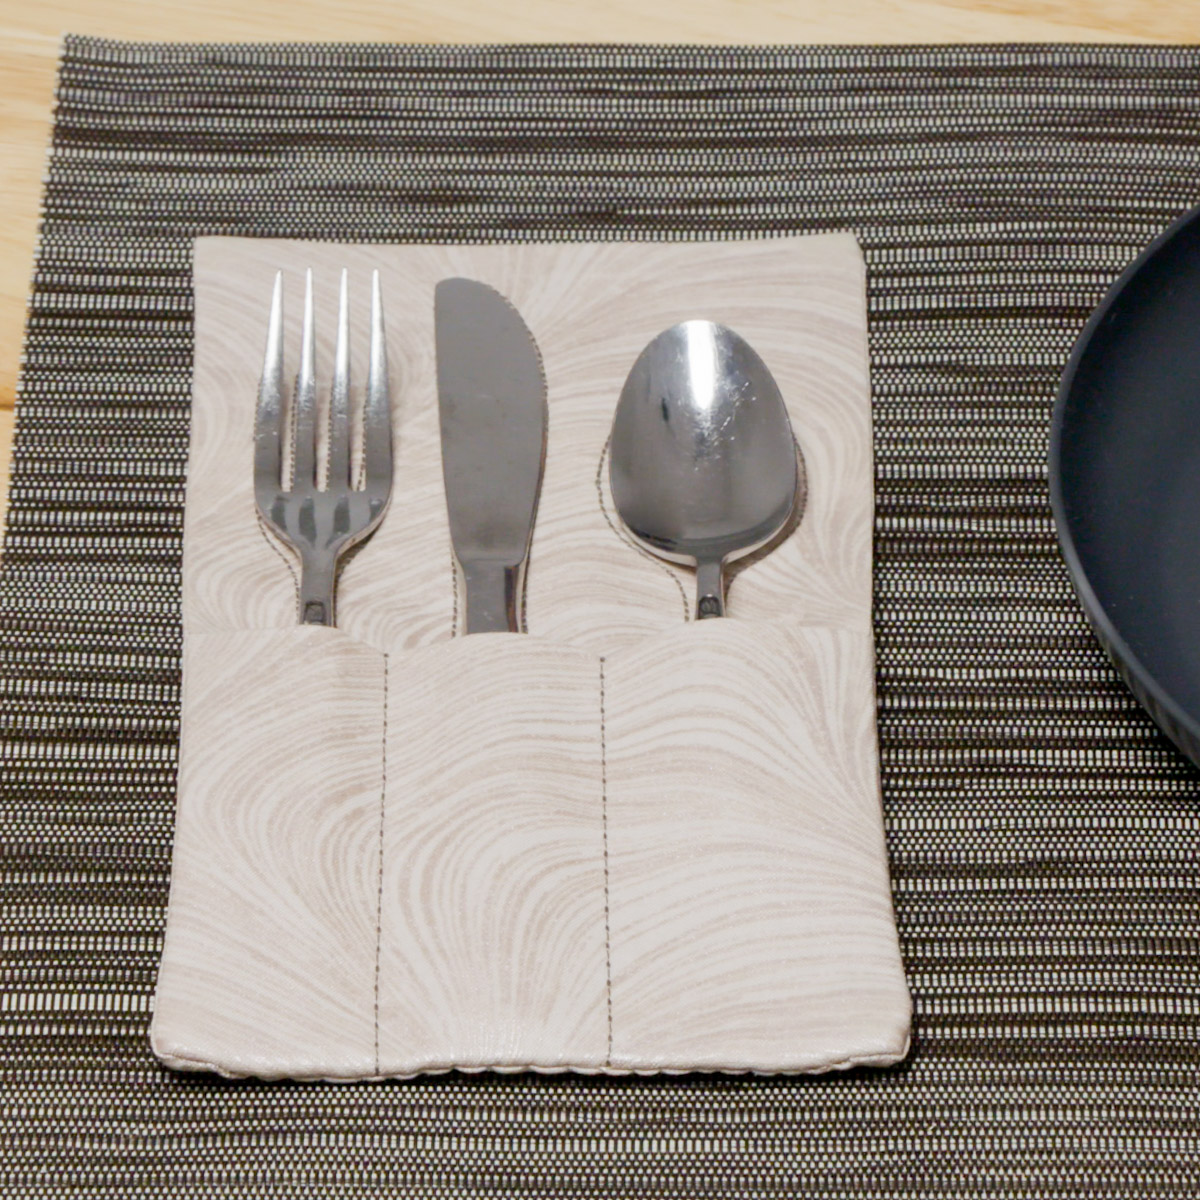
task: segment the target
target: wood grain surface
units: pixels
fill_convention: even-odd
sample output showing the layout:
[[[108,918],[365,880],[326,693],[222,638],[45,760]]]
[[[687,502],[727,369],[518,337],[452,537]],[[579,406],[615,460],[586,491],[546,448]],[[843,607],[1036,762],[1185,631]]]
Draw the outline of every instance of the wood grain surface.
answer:
[[[600,733],[602,722],[598,659],[585,651],[528,637],[495,634],[467,637],[390,655],[386,817],[383,829],[379,954],[379,1075],[404,1075],[453,1067],[473,1069],[603,1070],[608,1057],[605,841]]]
[[[180,0],[45,0],[37,5],[5,0],[0,7],[0,206],[6,217],[0,229],[0,511],[5,507],[13,431],[12,418],[53,100],[54,75],[60,37],[65,32],[134,40],[255,41],[525,42],[880,43],[1151,41],[1193,43],[1200,41],[1200,17],[1195,4],[1169,0],[979,0],[813,0],[798,5],[781,0],[670,0],[649,6],[636,0],[610,0],[604,5],[540,0],[515,5],[505,0],[449,0],[433,5],[416,0],[362,0],[346,5],[320,0],[254,0],[196,5]]]
[[[816,1072],[896,1062],[908,1049],[910,1007],[894,924],[879,806],[871,636],[792,620],[683,623],[670,634],[607,656],[533,637],[492,634],[379,651],[336,630],[301,626],[194,636],[186,642],[183,746],[170,904],[150,1040],[168,1066],[242,1076],[343,1079],[397,1077],[448,1070]]]
[[[322,627],[192,637],[186,645],[184,699],[191,723],[182,749],[168,922],[170,929],[157,979],[160,997],[150,1038],[158,1056],[184,1069],[212,1064],[228,1074],[301,1077],[369,1075],[374,1072],[379,817],[382,789],[384,662],[375,651]],[[326,738],[321,756],[308,753],[318,732]]]
[[[870,634],[782,621],[696,621],[650,643],[608,657],[605,664],[607,845],[613,1066],[643,1071],[686,1063],[707,1070],[775,1069],[802,1071],[894,1062],[907,1048],[910,1009],[891,908],[880,808],[876,743],[873,646]]]

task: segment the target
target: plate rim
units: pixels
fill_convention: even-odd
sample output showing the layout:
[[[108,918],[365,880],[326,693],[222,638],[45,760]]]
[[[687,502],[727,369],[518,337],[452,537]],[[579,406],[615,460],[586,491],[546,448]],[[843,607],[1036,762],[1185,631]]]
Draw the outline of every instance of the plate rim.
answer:
[[[1164,688],[1120,632],[1104,610],[1087,575],[1069,529],[1062,487],[1062,440],[1066,409],[1076,383],[1077,375],[1109,313],[1148,264],[1162,253],[1181,233],[1200,220],[1200,205],[1176,217],[1122,270],[1089,317],[1075,342],[1060,379],[1052,412],[1048,460],[1048,472],[1051,507],[1059,545],[1078,598],[1101,643],[1122,674],[1130,674],[1151,701],[1194,744],[1200,744],[1200,717],[1192,715]],[[1157,712],[1143,703],[1156,723],[1163,727]],[[1176,741],[1176,735],[1164,727],[1164,731]]]

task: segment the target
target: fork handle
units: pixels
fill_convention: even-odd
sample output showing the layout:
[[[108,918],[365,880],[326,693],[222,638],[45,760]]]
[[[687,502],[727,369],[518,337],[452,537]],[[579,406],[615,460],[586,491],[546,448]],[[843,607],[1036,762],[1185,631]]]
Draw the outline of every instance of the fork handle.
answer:
[[[335,622],[334,602],[336,571],[336,560],[325,554],[302,555],[299,592],[299,620],[300,624],[333,626]]]

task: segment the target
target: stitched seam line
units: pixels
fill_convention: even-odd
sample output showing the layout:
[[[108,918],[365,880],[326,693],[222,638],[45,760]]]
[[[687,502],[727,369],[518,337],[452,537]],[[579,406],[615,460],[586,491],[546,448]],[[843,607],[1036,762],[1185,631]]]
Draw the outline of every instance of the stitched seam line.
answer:
[[[685,621],[690,621],[694,618],[687,591],[678,574],[663,560],[652,554],[632,539],[610,513],[605,500],[603,485],[603,477],[604,467],[609,455],[611,438],[611,434],[602,450],[594,480],[597,494],[599,507],[604,518],[609,527],[622,543],[656,566],[670,578],[679,592]]]
[[[375,1075],[380,1076],[380,995],[382,928],[385,803],[387,779],[387,747],[389,680],[389,658],[386,652],[383,656],[383,725],[378,837],[376,937],[374,991],[374,1043]]]
[[[266,543],[285,565],[292,578],[295,598],[294,605],[298,618],[299,614],[300,590],[300,579],[293,561],[287,555],[279,543],[276,536],[271,533],[266,522],[256,505],[255,508],[255,520],[261,536]]]
[[[613,1018],[610,907],[610,887],[607,793],[606,735],[605,686],[605,657],[599,658],[600,741],[600,760],[602,795],[602,824],[604,879],[604,906],[606,973],[607,1035],[606,1066],[611,1066],[613,1047]]]

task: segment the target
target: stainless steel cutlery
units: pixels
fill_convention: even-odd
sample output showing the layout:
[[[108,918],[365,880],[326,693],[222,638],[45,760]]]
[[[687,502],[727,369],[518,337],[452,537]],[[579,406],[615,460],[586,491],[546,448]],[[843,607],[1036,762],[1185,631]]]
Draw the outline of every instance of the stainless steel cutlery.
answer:
[[[778,386],[760,356],[734,331],[709,321],[694,320],[675,325],[654,338],[635,361],[620,396],[613,421],[609,458],[611,491],[621,520],[633,538],[659,557],[697,568],[697,619],[725,615],[724,564],[758,549],[777,536],[805,502],[803,463]]]
[[[440,282],[434,293],[439,417],[444,480],[453,546],[463,587],[464,633],[519,631],[522,626],[523,581],[544,467],[548,419],[546,387],[540,353],[520,314],[501,294],[483,283],[454,277]]]
[[[615,409],[609,451],[610,484],[619,517],[633,539],[658,556],[697,569],[697,619],[725,615],[725,564],[768,544],[804,509],[806,475],[783,399],[765,363],[743,338],[724,326],[696,319],[673,326],[653,339],[634,362]],[[548,420],[547,387],[538,345],[515,307],[495,289],[476,280],[450,277],[437,284],[434,297],[438,408],[444,483],[451,538],[459,576],[464,634],[522,630],[524,578],[545,464]],[[261,518],[300,559],[298,614],[300,623],[334,625],[336,579],[341,556],[375,530],[387,509],[392,489],[392,431],[379,273],[372,280],[369,366],[363,414],[360,481],[352,477],[349,335],[346,271],[342,272],[337,335],[329,409],[327,464],[321,470],[314,341],[312,271],[307,272],[300,366],[290,405],[285,404],[282,275],[276,275],[256,417],[254,461],[254,494]],[[283,449],[289,425],[292,445],[288,462]]]
[[[348,304],[346,271],[342,271],[336,348],[329,409],[327,464],[322,481],[319,461],[312,272],[306,278],[300,367],[290,406],[285,406],[282,273],[276,274],[256,416],[254,443],[254,489],[257,508],[264,521],[298,556],[300,563],[298,613],[300,624],[335,625],[335,587],[339,560],[349,548],[370,535],[385,514],[392,488],[392,433],[382,304],[378,271],[372,277],[369,367],[362,421],[363,439],[361,486],[352,477]],[[289,469],[285,470],[284,442],[290,407],[292,451]]]

